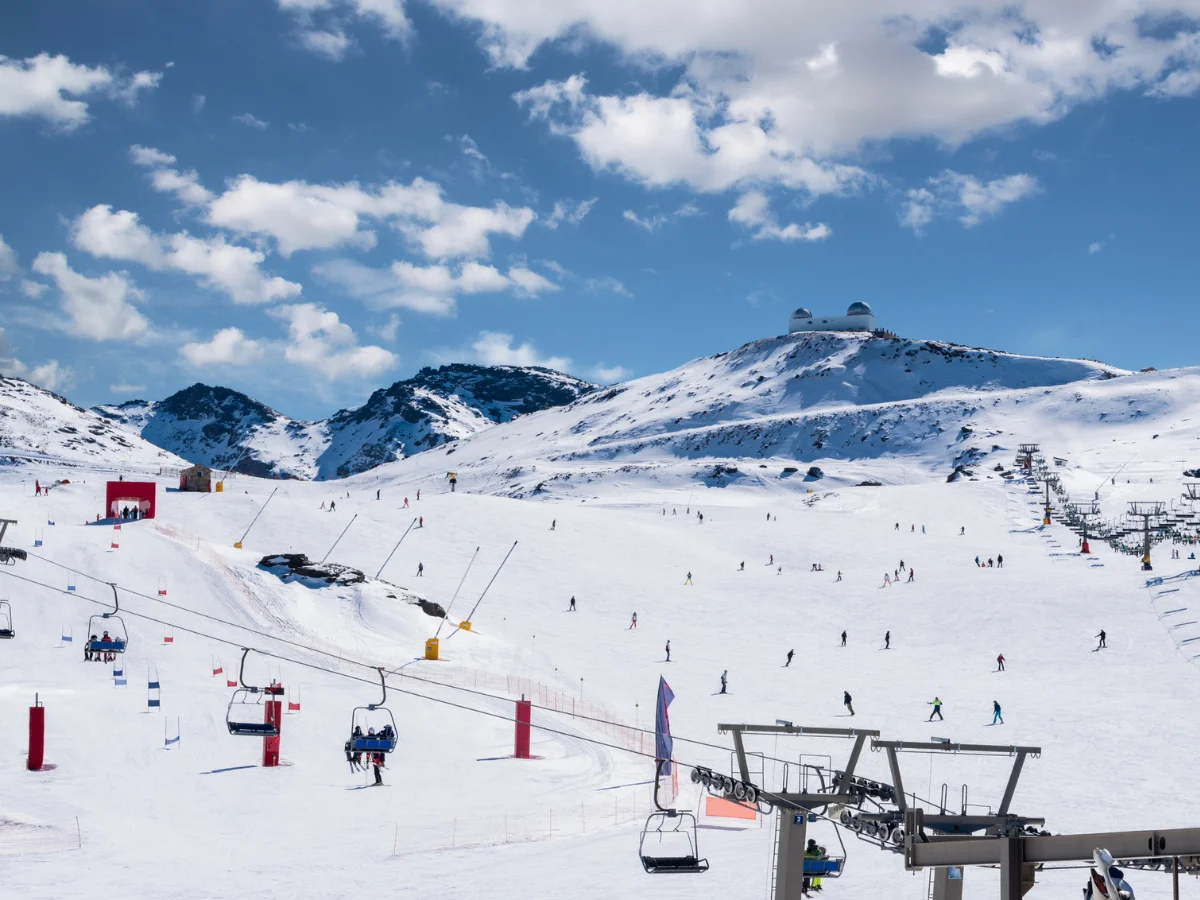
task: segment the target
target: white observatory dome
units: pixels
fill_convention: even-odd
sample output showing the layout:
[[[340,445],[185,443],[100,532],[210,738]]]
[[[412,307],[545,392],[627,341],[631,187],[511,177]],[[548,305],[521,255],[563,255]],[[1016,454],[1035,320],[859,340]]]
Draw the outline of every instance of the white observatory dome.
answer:
[[[872,311],[869,305],[864,302],[854,302],[849,307],[847,311],[847,316],[864,315],[871,315]]]
[[[798,319],[810,319],[813,317],[811,312],[808,308],[802,307],[795,310],[792,317]]]

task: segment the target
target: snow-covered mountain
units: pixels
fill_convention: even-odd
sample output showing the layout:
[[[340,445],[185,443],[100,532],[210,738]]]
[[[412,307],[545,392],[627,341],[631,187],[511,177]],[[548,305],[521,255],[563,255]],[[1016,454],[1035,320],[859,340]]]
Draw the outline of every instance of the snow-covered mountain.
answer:
[[[528,413],[567,403],[594,389],[594,385],[543,367],[454,365],[422,369],[416,376],[374,392],[363,406],[339,411],[319,423],[294,420],[238,391],[197,383],[161,401],[134,400],[120,405],[95,407],[95,412],[123,428],[190,460],[255,475],[324,479],[354,474],[470,435]]]
[[[1137,375],[1093,361],[1034,357],[930,341],[827,332],[798,334],[755,341],[733,351],[693,361],[673,370],[594,392],[562,408],[543,411],[388,470],[400,479],[451,468],[459,472],[459,484],[492,482],[494,489],[521,496],[642,469],[673,470],[688,477],[743,478],[770,459],[798,469],[831,461],[849,463],[846,478],[876,477],[897,457],[913,458],[928,473],[944,478],[959,465],[972,465],[1001,450],[1005,462],[1029,406],[1062,403],[1063,424],[1101,415],[1112,423],[1149,402],[1145,392],[1169,374]],[[756,466],[735,474],[727,469],[751,458]]]
[[[45,459],[61,465],[75,465],[93,468],[157,469],[161,466],[175,467],[184,464],[178,456],[120,428],[100,415],[73,405],[63,397],[18,378],[0,376],[0,463],[7,464],[33,459]]]

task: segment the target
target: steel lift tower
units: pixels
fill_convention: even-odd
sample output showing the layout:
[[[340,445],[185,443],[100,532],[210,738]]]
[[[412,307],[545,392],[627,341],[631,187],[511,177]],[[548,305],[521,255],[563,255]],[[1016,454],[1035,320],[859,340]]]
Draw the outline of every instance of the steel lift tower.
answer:
[[[1143,571],[1151,571],[1150,538],[1152,521],[1159,519],[1165,515],[1165,503],[1158,501],[1130,501],[1128,515],[1133,518],[1142,518],[1143,543],[1142,566]]]

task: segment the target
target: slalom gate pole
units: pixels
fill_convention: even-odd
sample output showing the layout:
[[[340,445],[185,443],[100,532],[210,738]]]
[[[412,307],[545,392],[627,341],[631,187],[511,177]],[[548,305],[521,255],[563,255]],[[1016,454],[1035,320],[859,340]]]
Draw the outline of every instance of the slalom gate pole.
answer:
[[[264,503],[262,508],[258,512],[252,520],[250,524],[239,540],[235,545],[235,548],[241,549],[243,541],[275,494],[279,488],[275,488]]]
[[[349,529],[357,517],[358,513],[354,515],[343,531],[320,562],[324,562],[333,551]]]
[[[474,614],[511,555],[517,545],[518,541],[514,541],[512,546],[495,572],[468,615],[466,621],[472,621]]]
[[[446,609],[446,615],[439,624],[437,631],[435,633],[435,639],[440,635],[440,631],[442,627],[448,619],[450,609],[459,592],[481,548],[477,546],[471,558],[459,584]]]
[[[413,527],[417,521],[417,518],[414,518],[402,536],[382,564],[379,569],[375,577],[379,578],[383,570],[401,544]]]

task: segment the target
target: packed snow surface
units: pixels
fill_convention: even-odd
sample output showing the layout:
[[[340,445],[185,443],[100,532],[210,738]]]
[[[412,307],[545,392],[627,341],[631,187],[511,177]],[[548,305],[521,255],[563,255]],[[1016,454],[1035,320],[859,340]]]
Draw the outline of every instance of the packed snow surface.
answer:
[[[1195,826],[1197,645],[1180,641],[1167,610],[1200,607],[1200,577],[1148,587],[1135,559],[1095,543],[1087,558],[1064,526],[1041,527],[1036,494],[993,471],[1025,440],[1064,458],[1063,481],[1115,516],[1128,500],[1178,497],[1181,460],[1197,461],[1195,372],[1104,378],[1105,368],[1065,362],[1061,376],[1023,379],[1003,356],[969,361],[999,374],[992,390],[856,381],[850,363],[873,346],[846,343],[847,371],[822,375],[791,370],[786,339],[753,361],[706,360],[714,387],[697,389],[695,417],[655,412],[670,376],[628,384],[614,395],[516,419],[463,441],[447,459],[441,449],[331,484],[230,479],[223,494],[159,493],[159,518],[114,529],[90,524],[103,500],[97,473],[35,499],[31,479],[53,480],[51,463],[8,474],[0,492],[11,527],[4,541],[32,556],[0,571],[0,596],[11,601],[15,639],[0,641],[0,877],[4,897],[322,898],[373,895],[455,898],[764,898],[775,822],[700,817],[700,851],[713,865],[706,875],[668,877],[643,874],[636,847],[653,766],[635,731],[535,709],[534,760],[510,760],[515,699],[647,727],[660,675],[670,683],[676,760],[730,772],[729,738],[716,732],[719,721],[875,728],[886,738],[1039,745],[1043,756],[1026,764],[1012,809],[1061,832]],[[894,441],[851,455],[830,432],[825,451],[778,443],[767,427],[777,414],[808,419],[851,399],[848,384],[883,415],[921,416],[923,440],[903,454]],[[283,721],[282,767],[260,768],[260,740],[229,735],[224,720],[241,647],[255,648],[245,663],[248,683],[282,682],[302,704]],[[906,789],[937,802],[944,784],[954,806],[967,784],[970,804],[998,805],[1011,760],[1004,758],[906,756]],[[401,734],[378,791],[344,761],[353,708],[381,700],[372,665],[389,668],[387,702]],[[926,878],[903,872],[902,859],[846,835],[846,875],[824,883],[827,897],[926,897]],[[115,687],[110,664],[82,661],[82,641],[112,595],[104,581],[116,581],[130,641],[122,662],[128,685]],[[290,552],[354,567],[372,576],[362,585],[316,587],[257,568],[263,555]],[[813,738],[752,739],[772,789],[804,754],[827,754],[841,768],[849,744]],[[46,709],[46,771],[25,772],[27,710],[36,695]],[[423,597],[451,607],[438,663],[417,659],[440,623],[412,602]],[[1078,870],[1041,873],[1033,896],[1077,896],[1085,875]],[[944,480],[963,441],[987,456],[953,484]],[[1169,897],[1169,877],[1130,872],[1141,900]],[[999,875],[971,869],[965,896],[995,897]],[[1198,566],[1169,556],[1156,547],[1154,575],[1170,579]],[[883,754],[864,754],[859,774],[889,781]],[[791,380],[803,385],[804,403],[783,411],[779,397]],[[757,416],[759,435],[738,447],[730,431]],[[534,477],[582,473],[534,494]],[[511,558],[473,615],[471,610],[515,541]],[[698,808],[685,768],[678,805]],[[160,680],[162,708],[148,710],[146,685]],[[760,397],[748,368],[760,368],[774,399]],[[915,580],[884,587],[903,559]],[[833,826],[819,822],[812,834],[836,849]],[[731,461],[739,476],[710,477],[714,462]],[[934,354],[913,373],[959,364]],[[927,723],[934,696],[944,701],[945,722]],[[539,469],[535,476],[504,476],[503,466]],[[1005,724],[991,726],[993,700],[1002,705]],[[458,469],[458,492],[450,493],[445,471]],[[842,707],[843,690],[853,694],[855,718]],[[1004,568],[974,565],[1002,553]],[[471,613],[472,632],[451,627]],[[813,461],[827,474],[805,481]]]

